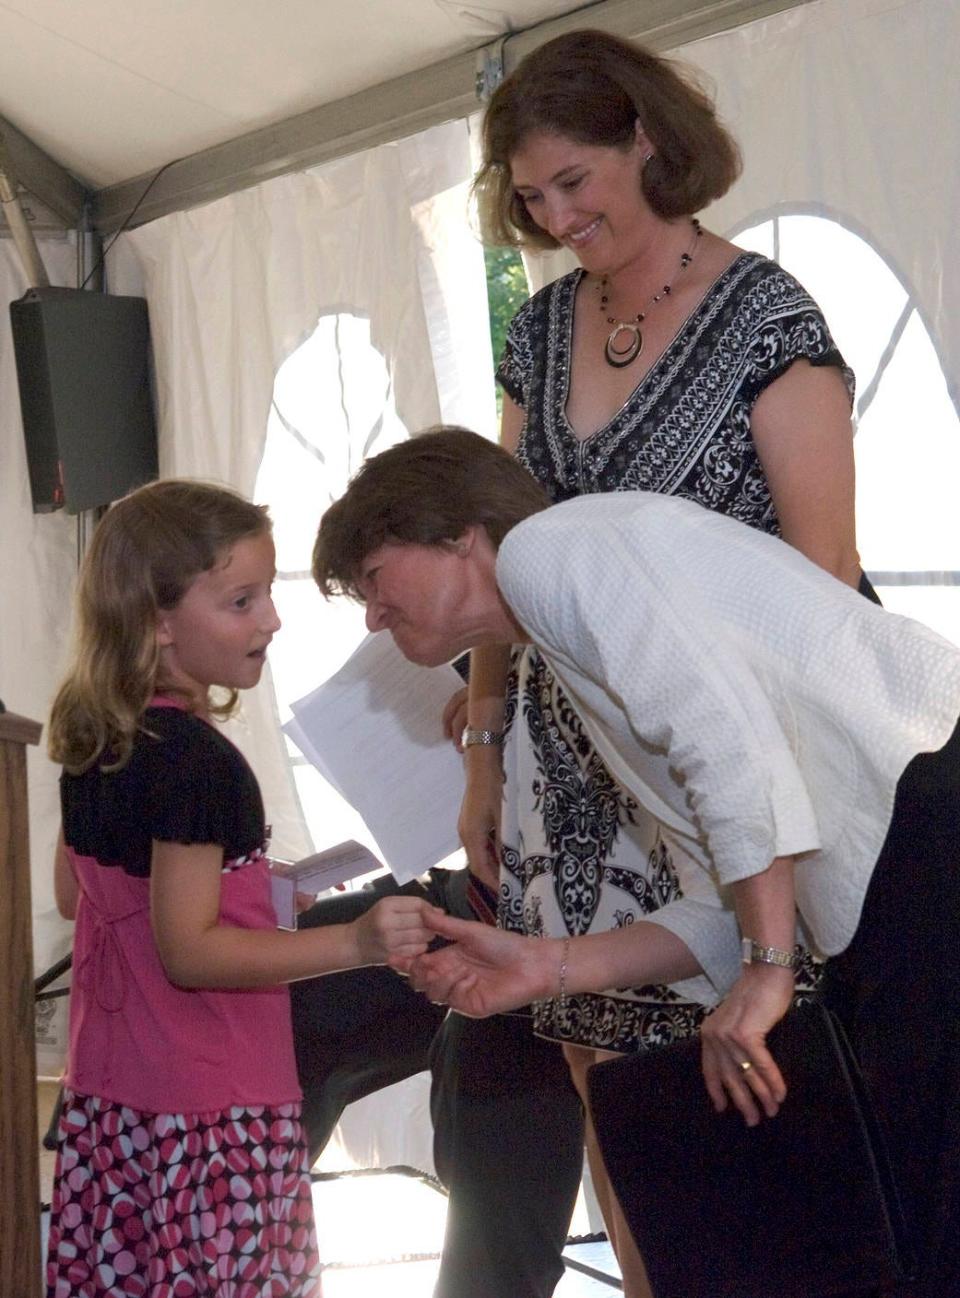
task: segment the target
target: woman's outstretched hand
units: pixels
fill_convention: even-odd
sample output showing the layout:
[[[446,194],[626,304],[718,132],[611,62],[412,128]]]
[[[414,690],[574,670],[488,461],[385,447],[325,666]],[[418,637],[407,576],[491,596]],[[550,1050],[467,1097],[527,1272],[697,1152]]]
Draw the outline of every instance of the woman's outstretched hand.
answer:
[[[357,965],[384,964],[396,958],[409,960],[423,953],[434,936],[434,929],[430,926],[433,919],[444,914],[420,898],[404,896],[391,896],[380,900],[352,924],[358,957]]]
[[[453,944],[413,959],[392,958],[389,963],[398,971],[408,974],[412,985],[436,1004],[447,1004],[469,1017],[482,1017],[518,1008],[532,1001],[556,993],[558,985],[559,957],[558,943],[507,932],[479,922],[461,920],[433,911],[427,921],[435,934],[450,940]]]
[[[740,977],[717,1010],[706,1018],[701,1029],[703,1072],[708,1092],[718,1112],[723,1112],[731,1101],[743,1116],[748,1126],[755,1126],[761,1119],[761,1113],[774,1118],[787,1093],[785,1081],[765,1042],[767,1032],[784,1016],[792,1001],[794,984],[791,970],[770,965],[752,964],[745,967]]]

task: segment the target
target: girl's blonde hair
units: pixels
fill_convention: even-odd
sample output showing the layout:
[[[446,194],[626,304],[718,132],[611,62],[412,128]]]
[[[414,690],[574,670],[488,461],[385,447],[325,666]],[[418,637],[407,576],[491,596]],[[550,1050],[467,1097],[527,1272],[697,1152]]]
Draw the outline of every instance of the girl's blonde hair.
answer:
[[[72,774],[80,774],[102,756],[105,770],[119,769],[128,759],[150,697],[166,685],[161,677],[157,628],[158,614],[176,607],[197,575],[212,570],[227,550],[241,540],[269,532],[272,526],[265,507],[254,505],[230,489],[197,481],[166,479],[141,487],[111,507],[97,526],[80,572],[76,599],[73,665],[52,704],[47,751]],[[237,701],[234,689],[225,702],[211,709],[219,715],[228,715]]]

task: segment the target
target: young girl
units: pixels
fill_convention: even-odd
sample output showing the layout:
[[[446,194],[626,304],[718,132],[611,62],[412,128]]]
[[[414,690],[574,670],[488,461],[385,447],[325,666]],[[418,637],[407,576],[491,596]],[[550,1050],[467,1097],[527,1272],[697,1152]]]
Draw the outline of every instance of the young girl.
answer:
[[[219,487],[170,479],[140,489],[111,508],[96,530],[79,581],[75,663],[52,706],[49,752],[62,765],[63,832],[56,859],[56,896],[62,914],[76,918],[68,1068],[50,1227],[47,1272],[49,1298],[221,1296],[235,1298],[316,1298],[319,1268],[286,986],[291,980],[424,951],[430,936],[422,921],[431,908],[418,898],[388,897],[352,924],[292,933],[276,930],[265,858],[267,832],[258,784],[244,758],[210,721],[231,711],[239,690],[256,685],[279,621],[270,595],[276,564],[266,511]],[[213,685],[227,688],[227,700],[216,707],[209,696]]]

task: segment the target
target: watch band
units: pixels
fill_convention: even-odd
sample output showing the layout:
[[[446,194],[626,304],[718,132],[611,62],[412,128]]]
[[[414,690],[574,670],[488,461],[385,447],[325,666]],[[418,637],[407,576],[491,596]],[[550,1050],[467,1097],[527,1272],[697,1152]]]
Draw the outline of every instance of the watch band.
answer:
[[[742,962],[746,964],[758,963],[767,964],[788,968],[795,971],[800,967],[800,957],[794,952],[771,947],[766,947],[747,937],[743,937],[741,943]]]
[[[464,749],[476,745],[501,745],[505,734],[501,731],[468,727],[463,730],[461,738],[461,745]]]

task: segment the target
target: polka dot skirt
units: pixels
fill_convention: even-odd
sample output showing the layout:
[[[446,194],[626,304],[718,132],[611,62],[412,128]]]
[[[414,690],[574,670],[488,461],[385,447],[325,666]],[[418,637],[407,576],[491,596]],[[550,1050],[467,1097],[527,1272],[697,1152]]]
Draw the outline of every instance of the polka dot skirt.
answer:
[[[225,1111],[196,1114],[144,1114],[120,1104],[66,1092],[59,1128],[59,1141],[47,1263],[47,1298],[191,1298],[205,1294],[217,1298],[319,1298],[321,1290],[307,1156],[300,1123],[300,1105],[235,1107]]]

